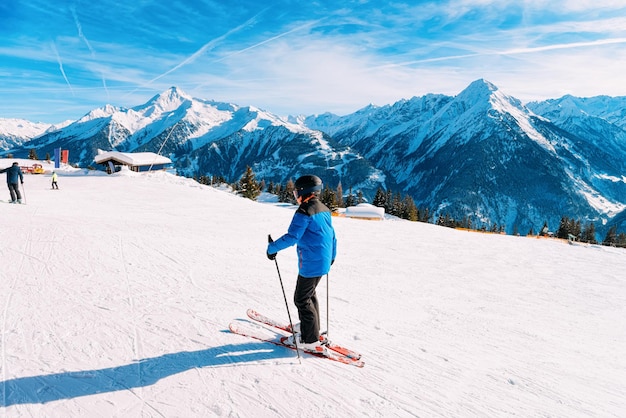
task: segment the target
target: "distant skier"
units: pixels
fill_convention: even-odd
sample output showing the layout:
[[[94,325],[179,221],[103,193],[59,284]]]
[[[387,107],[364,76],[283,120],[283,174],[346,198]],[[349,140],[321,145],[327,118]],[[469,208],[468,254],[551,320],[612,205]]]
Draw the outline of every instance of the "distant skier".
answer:
[[[57,189],[58,191],[58,186],[57,181],[58,177],[56,172],[54,170],[52,173],[52,189]]]
[[[297,248],[299,272],[294,295],[294,302],[297,308],[300,321],[300,333],[294,334],[285,342],[289,345],[295,346],[294,337],[299,336],[298,347],[306,351],[319,352],[325,352],[325,348],[320,340],[320,323],[319,306],[316,294],[316,288],[322,276],[328,273],[336,257],[337,242],[330,211],[319,199],[322,183],[319,177],[312,175],[306,175],[296,179],[294,194],[299,206],[293,217],[287,233],[276,240],[268,244],[267,251],[267,256],[270,260],[274,260],[278,252],[297,243]],[[294,326],[297,332],[299,327]]]
[[[17,162],[14,162],[11,167],[0,170],[0,174],[1,173],[7,172],[7,184],[10,192],[11,198],[11,203],[22,203],[22,197],[19,188],[18,179],[23,185],[23,174]]]

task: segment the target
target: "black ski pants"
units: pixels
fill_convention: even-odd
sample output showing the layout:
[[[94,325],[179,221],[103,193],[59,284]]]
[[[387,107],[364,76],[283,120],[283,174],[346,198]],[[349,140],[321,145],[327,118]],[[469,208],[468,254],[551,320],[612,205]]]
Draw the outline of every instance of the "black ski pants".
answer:
[[[16,197],[21,200],[21,194],[19,188],[19,184],[17,183],[8,183],[8,187],[10,192],[11,198],[11,199],[14,203],[16,201]]]
[[[305,343],[311,343],[317,341],[319,338],[320,320],[318,300],[316,294],[316,288],[322,276],[310,278],[298,275],[294,297],[294,302],[297,308],[300,321],[301,340]]]

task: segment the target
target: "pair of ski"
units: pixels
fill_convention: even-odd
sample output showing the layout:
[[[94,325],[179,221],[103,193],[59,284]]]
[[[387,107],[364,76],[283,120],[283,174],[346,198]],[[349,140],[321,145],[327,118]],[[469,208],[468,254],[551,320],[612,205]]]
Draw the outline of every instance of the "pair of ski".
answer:
[[[247,316],[255,322],[250,322],[234,321],[230,323],[229,328],[231,332],[241,335],[295,350],[296,348],[285,343],[287,335],[292,333],[290,325],[281,323],[263,315],[252,309],[247,309]],[[325,353],[316,353],[305,351],[308,354],[318,357],[326,358],[331,360],[358,367],[363,367],[364,363],[361,359],[361,355],[354,351],[330,342],[326,344],[327,349]],[[274,335],[269,335],[268,330],[272,330]],[[263,327],[257,324],[262,324],[268,327]],[[277,330],[282,332],[275,332]]]

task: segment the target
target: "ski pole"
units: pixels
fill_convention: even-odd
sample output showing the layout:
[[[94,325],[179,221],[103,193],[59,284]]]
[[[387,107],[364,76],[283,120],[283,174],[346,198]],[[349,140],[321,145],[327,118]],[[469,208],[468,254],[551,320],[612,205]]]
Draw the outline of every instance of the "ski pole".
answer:
[[[23,198],[23,202],[24,204],[26,203],[26,199],[24,183],[22,181],[21,185]]]
[[[329,277],[328,272],[326,276],[327,286],[326,284],[327,289],[326,306],[327,318],[326,337],[328,341],[329,335],[329,313],[330,315],[329,306]]]
[[[296,349],[298,359],[301,365],[301,359],[296,334],[292,331],[294,331],[293,323],[291,317],[285,292],[281,275],[276,257],[274,259],[279,279],[287,311],[289,321],[293,336],[294,342]],[[274,242],[270,234],[268,234],[268,243]]]

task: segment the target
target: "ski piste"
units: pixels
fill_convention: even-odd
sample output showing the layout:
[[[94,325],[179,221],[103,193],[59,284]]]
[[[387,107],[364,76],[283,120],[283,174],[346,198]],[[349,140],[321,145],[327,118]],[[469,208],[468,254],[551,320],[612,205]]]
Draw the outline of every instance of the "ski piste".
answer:
[[[253,309],[248,309],[247,312],[248,317],[253,320],[272,327],[277,328],[288,333],[292,334],[291,326],[288,324],[284,324],[270,318],[264,315],[259,313]],[[329,349],[349,358],[354,360],[358,360],[361,358],[361,354],[347,348],[338,345],[331,342],[325,345]]]
[[[296,350],[295,347],[282,343],[286,336],[273,331],[274,336],[267,335],[270,330],[254,323],[247,323],[239,321],[234,321],[229,324],[229,330],[234,333],[240,335],[294,350]],[[306,351],[302,351],[302,352],[316,357],[323,358],[349,365],[355,366],[361,368],[364,366],[364,361],[352,359],[331,350],[327,350],[325,354]]]

